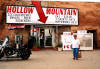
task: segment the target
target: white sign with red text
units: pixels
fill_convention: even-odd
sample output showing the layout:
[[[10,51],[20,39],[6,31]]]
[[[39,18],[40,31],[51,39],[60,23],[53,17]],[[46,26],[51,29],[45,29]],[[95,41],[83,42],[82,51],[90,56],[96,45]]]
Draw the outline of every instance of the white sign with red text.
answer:
[[[74,8],[69,8],[71,9],[67,8],[52,8],[42,7],[42,10],[40,7],[40,10],[35,7],[31,7],[27,6],[29,7],[23,6],[7,6],[6,9],[6,23],[11,23],[15,24],[13,23],[22,24],[55,24],[70,25],[78,25],[78,9]]]
[[[62,36],[61,35],[62,40],[63,50],[71,50],[71,43],[72,37],[71,32],[64,32]]]

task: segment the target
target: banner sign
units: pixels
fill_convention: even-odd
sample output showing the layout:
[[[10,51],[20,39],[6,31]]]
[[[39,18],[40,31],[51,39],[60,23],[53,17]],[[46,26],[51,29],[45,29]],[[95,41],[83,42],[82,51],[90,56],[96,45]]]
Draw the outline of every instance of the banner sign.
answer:
[[[61,35],[62,42],[63,46],[63,50],[71,50],[71,45],[72,37],[71,32],[63,32],[63,35]]]
[[[11,29],[23,28],[26,26],[23,24],[19,25],[11,25],[9,28],[8,26],[9,31]]]
[[[17,23],[18,24],[54,24],[69,25],[78,25],[78,9],[74,8],[52,8],[42,7],[42,10],[40,7],[40,9],[35,7],[31,7],[21,6],[7,6],[6,9],[6,23],[8,23],[9,25],[9,23],[13,24]]]
[[[40,31],[39,28],[36,28],[32,29],[32,32],[39,32]]]

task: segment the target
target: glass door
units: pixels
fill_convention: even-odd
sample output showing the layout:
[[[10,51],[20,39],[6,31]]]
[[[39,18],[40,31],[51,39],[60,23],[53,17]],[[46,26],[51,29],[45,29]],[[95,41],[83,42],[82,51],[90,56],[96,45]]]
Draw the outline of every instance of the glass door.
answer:
[[[40,38],[39,36],[40,40],[40,47],[43,48],[44,48],[45,44],[45,33],[44,29],[40,29]]]
[[[51,28],[46,28],[45,31],[45,47],[50,46],[52,46],[52,32]]]

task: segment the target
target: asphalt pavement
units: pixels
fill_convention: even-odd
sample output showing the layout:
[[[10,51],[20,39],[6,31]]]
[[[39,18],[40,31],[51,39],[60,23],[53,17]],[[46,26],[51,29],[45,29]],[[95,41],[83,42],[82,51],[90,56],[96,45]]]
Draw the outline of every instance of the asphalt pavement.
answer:
[[[100,50],[88,51],[82,51],[82,58],[81,58],[78,60],[73,60],[72,57],[73,59],[72,51],[64,51],[60,52],[53,50],[41,50],[39,51],[33,51],[32,54],[28,60],[23,60],[15,58],[13,59],[9,58],[11,59],[2,58],[4,59],[0,60],[0,69],[100,69]]]

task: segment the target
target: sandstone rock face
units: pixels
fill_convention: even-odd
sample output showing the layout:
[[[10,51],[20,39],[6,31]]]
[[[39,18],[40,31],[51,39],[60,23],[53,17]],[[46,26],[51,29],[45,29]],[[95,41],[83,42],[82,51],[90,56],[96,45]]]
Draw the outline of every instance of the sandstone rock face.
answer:
[[[99,3],[95,2],[70,2],[64,1],[66,2],[62,1],[42,1],[41,4],[42,6],[47,7],[54,7],[69,8],[78,8],[79,12],[79,25],[77,26],[71,26],[71,30],[72,32],[76,32],[78,30],[96,30],[97,34],[97,44],[99,48],[100,46],[100,35],[99,37],[100,33],[100,29],[99,31],[100,27],[100,3],[98,2]],[[24,42],[26,41],[28,36],[29,30],[28,28],[28,30],[26,29],[12,30],[14,31],[8,30],[8,28],[9,24],[4,23],[6,22],[5,18],[6,20],[6,14],[5,16],[6,12],[5,11],[6,5],[24,5],[28,6],[32,5],[33,7],[32,2],[29,1],[29,2],[22,0],[18,1],[12,0],[0,0],[0,38],[3,39],[4,39],[5,34],[6,35],[9,35],[10,36],[12,41],[14,40],[14,36],[17,34],[23,34],[25,36],[24,40],[25,38]],[[67,28],[63,28],[64,30]]]
[[[15,40],[14,42],[15,38],[15,35],[19,34],[17,35],[23,35],[24,39],[23,37],[24,44],[25,44],[27,40],[29,35],[29,31],[31,31],[27,28],[26,30],[26,28],[22,29],[8,30],[8,27],[12,25],[10,24],[6,24],[6,9],[5,9],[7,5],[21,5],[25,4],[25,3],[21,1],[9,0],[0,0],[0,39],[1,39],[5,40],[4,39],[7,34],[9,36],[12,43],[14,44]]]
[[[78,8],[79,12],[79,25],[77,26],[71,26],[71,32],[76,32],[78,30],[96,30],[96,36],[98,36],[94,38],[97,40],[97,44],[99,48],[100,46],[100,35],[99,37],[100,33],[100,29],[99,31],[100,27],[100,18],[99,20],[100,14],[100,2],[65,2],[61,1],[63,2],[59,1],[51,1],[47,2],[42,2],[43,4],[42,5],[46,7],[54,7],[69,8]]]

